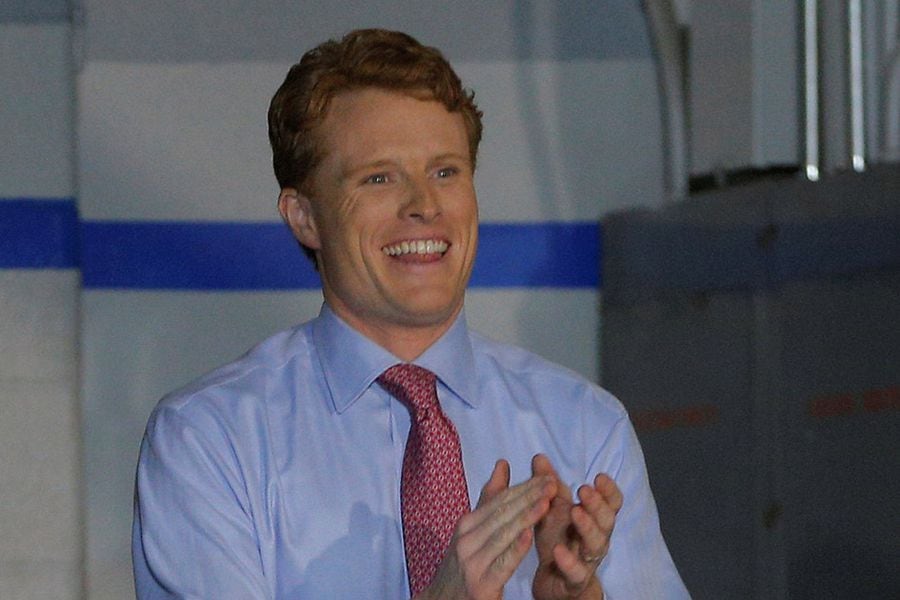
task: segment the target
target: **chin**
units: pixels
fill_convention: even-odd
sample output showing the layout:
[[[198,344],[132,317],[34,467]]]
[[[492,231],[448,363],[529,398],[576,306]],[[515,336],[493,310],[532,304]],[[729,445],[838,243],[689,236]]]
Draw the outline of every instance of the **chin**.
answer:
[[[461,307],[461,303],[448,305],[445,301],[441,303],[435,303],[417,304],[413,306],[408,305],[400,309],[405,316],[408,324],[415,326],[433,326],[443,324],[455,317]]]

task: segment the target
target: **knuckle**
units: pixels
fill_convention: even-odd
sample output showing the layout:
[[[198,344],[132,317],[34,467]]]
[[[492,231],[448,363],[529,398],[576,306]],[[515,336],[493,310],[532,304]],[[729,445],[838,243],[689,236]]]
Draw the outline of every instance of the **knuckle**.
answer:
[[[476,546],[477,542],[471,534],[464,534],[457,539],[455,544],[451,546],[448,552],[452,551],[460,562],[464,563],[466,557],[471,555],[478,550]]]
[[[490,540],[489,544],[492,549],[492,553],[498,556],[506,551],[518,533],[518,529],[514,523],[507,523],[497,530]]]

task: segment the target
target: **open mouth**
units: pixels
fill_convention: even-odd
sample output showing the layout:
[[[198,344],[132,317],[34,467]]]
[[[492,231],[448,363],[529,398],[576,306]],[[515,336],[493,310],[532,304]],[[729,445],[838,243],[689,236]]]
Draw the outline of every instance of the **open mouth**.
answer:
[[[420,255],[441,255],[445,253],[449,246],[448,242],[444,240],[434,239],[421,239],[419,240],[407,240],[387,245],[382,248],[382,252],[389,256]]]

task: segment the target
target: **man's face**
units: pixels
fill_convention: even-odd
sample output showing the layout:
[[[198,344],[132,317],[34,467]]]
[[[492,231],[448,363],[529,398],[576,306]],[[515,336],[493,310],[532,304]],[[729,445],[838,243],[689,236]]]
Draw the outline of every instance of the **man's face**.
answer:
[[[461,114],[448,112],[441,103],[372,87],[340,94],[333,99],[324,120],[316,131],[324,156],[311,178],[307,198],[297,191],[297,205],[308,212],[306,222],[300,214],[300,227],[291,226],[300,241],[316,250],[325,299],[338,315],[377,342],[384,336],[406,335],[420,328],[446,329],[462,307],[465,289],[473,264],[477,240],[477,205],[466,131]]]

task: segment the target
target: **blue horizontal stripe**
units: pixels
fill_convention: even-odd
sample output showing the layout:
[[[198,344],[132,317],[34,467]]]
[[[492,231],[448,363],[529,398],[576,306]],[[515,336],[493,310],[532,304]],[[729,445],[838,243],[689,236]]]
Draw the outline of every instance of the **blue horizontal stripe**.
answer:
[[[37,200],[11,199],[0,201],[0,268],[81,268],[84,287],[95,289],[262,290],[295,289],[317,289],[320,285],[319,278],[286,227],[279,223],[78,221],[74,200]],[[480,227],[480,244],[472,279],[472,287],[596,287],[599,283],[599,229],[595,223],[554,223],[498,224],[483,223]]]
[[[600,228],[598,223],[571,223],[481,224],[479,230],[480,242],[471,280],[472,287],[562,287],[587,288],[600,286]]]
[[[319,280],[311,264],[303,255],[286,226],[280,223],[154,222],[87,221],[82,224],[82,284],[87,288],[205,290],[252,290],[313,289],[319,287]]]
[[[77,250],[77,214],[74,199],[55,200],[43,199],[0,199],[0,269],[63,269],[76,267],[78,263]]]
[[[90,288],[211,290],[314,289],[320,287],[319,278],[286,227],[280,223],[103,222],[82,223],[82,271],[84,287]],[[472,280],[472,287],[595,287],[598,283],[600,247],[596,224],[569,223],[519,225],[483,223],[480,227],[480,245]]]
[[[603,285],[607,299],[624,298],[664,289],[700,290],[769,288],[793,280],[822,278],[900,266],[900,217],[884,217],[780,224],[769,233],[752,225],[722,229],[658,222],[653,218],[610,219],[603,228],[592,222],[548,223],[481,223],[479,249],[471,283],[474,288],[596,288]],[[97,221],[79,222],[73,199],[0,199],[0,269],[81,269],[84,287],[95,289],[269,290],[319,288],[319,278],[282,223],[153,222]],[[601,252],[608,280],[600,281]],[[601,238],[608,246],[601,251]]]

